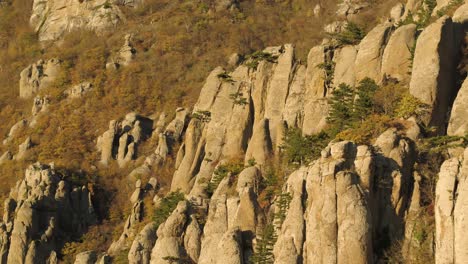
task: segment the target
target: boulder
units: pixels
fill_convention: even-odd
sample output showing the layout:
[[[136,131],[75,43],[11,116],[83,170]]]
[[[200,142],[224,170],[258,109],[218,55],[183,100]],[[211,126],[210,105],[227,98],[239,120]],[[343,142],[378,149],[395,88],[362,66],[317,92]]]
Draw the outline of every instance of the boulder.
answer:
[[[468,3],[465,2],[465,3],[456,10],[452,17],[454,23],[461,24],[465,29],[466,31],[466,28],[468,20]]]
[[[273,252],[275,257],[275,263],[298,263],[301,259],[303,248],[305,223],[303,215],[305,209],[303,205],[305,181],[304,178],[308,172],[303,169],[299,169],[290,175],[286,184],[286,192],[291,197],[284,221],[282,224]]]
[[[369,6],[369,4],[367,1],[359,0],[345,0],[338,4],[338,9],[336,12],[337,15],[346,18],[347,16],[356,14],[361,10],[364,8]]]
[[[184,247],[187,253],[187,254],[193,262],[197,263],[198,261],[199,256],[201,248],[201,238],[203,234],[200,226],[195,216],[193,214],[190,219],[190,224],[187,226],[184,237]]]

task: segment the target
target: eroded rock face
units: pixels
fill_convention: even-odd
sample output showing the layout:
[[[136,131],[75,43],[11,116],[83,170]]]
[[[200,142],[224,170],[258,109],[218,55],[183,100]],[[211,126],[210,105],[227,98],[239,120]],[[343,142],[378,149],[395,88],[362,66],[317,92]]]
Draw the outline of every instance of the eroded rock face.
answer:
[[[66,241],[69,236],[73,234],[78,235],[85,231],[86,227],[96,222],[96,218],[91,200],[91,194],[86,187],[72,187],[70,183],[66,181],[49,166],[36,163],[26,170],[24,179],[19,181],[10,193],[10,197],[6,200],[4,216],[1,226],[3,226],[2,233],[3,238],[0,245],[3,260],[7,263],[45,263],[45,259],[56,259],[56,252],[59,248],[58,234]]]
[[[58,0],[42,1],[34,0],[30,22],[31,26],[35,29],[39,36],[39,40],[43,41],[60,39],[65,34],[80,29],[84,29],[93,30],[97,32],[101,32],[105,30],[116,26],[126,19],[118,7],[111,1],[100,0],[98,1],[80,1]]]
[[[161,224],[157,232],[157,239],[154,247],[152,250],[150,264],[163,264],[170,263],[167,259],[168,257],[178,259],[184,258],[186,255],[185,251],[183,247],[183,232],[188,219],[187,220],[187,215],[188,205],[186,201],[181,201],[177,206],[173,213],[168,218],[165,223]]]
[[[357,82],[367,77],[379,82],[381,81],[381,74],[382,58],[384,51],[386,45],[390,36],[393,25],[387,22],[377,26],[369,32],[359,45],[359,50],[356,57],[355,66],[355,76]]]
[[[355,62],[357,54],[357,47],[353,46],[345,46],[335,51],[333,59],[335,63],[335,69],[333,83],[337,87],[342,83],[346,84],[352,87],[355,85]]]
[[[468,119],[466,118],[468,115],[468,79],[464,81],[464,82],[461,88],[458,92],[457,96],[453,104],[448,127],[447,131],[447,135],[456,136],[465,136],[468,131]]]
[[[40,60],[36,63],[30,65],[22,71],[20,75],[19,92],[21,98],[30,98],[40,90],[49,86],[55,80],[59,73],[61,68],[61,61],[57,59],[52,59],[48,61]]]
[[[143,228],[137,236],[133,242],[129,252],[128,258],[129,264],[149,264],[150,262],[151,251],[153,247],[156,240],[156,231],[153,223],[150,223]]]
[[[414,47],[415,43],[416,25],[412,24],[402,26],[395,30],[395,31],[390,38],[383,54],[382,63],[382,72],[383,78],[390,78],[395,79],[399,81],[409,81],[410,76],[409,73],[411,69],[411,48]]]
[[[456,91],[454,82],[456,72],[455,68],[457,63],[455,53],[458,48],[458,44],[454,42],[454,30],[452,21],[450,17],[444,16],[423,30],[417,41],[410,86],[410,93],[431,107],[430,119],[424,121],[428,124],[438,127],[439,132],[441,132],[446,121],[446,117],[450,103],[453,99]]]
[[[93,87],[92,83],[88,82],[83,82],[72,87],[66,91],[66,95],[67,94],[69,98],[80,98],[93,89]]]
[[[361,10],[366,7],[370,5],[367,1],[357,0],[344,0],[338,5],[338,9],[336,13],[337,15],[345,17],[356,14]]]
[[[465,263],[468,259],[468,252],[465,246],[468,241],[463,232],[467,229],[468,221],[466,215],[466,206],[468,199],[468,163],[467,159],[468,155],[468,149],[465,149],[464,153],[461,157],[449,159],[443,163],[439,175],[439,181],[437,182],[436,191],[435,217],[436,223],[435,250],[435,255],[436,263]]]
[[[118,122],[114,120],[110,121],[108,130],[103,133],[97,140],[97,148],[101,153],[101,163],[107,165],[111,159],[115,159],[122,168],[125,164],[134,159],[136,155],[136,148],[139,143],[149,137],[152,133],[153,120],[140,116],[133,112],[126,115],[124,119]]]
[[[25,129],[26,129],[28,124],[28,120],[24,119],[22,119],[11,127],[9,132],[7,136],[3,141],[4,146],[5,145],[8,144],[20,133]]]

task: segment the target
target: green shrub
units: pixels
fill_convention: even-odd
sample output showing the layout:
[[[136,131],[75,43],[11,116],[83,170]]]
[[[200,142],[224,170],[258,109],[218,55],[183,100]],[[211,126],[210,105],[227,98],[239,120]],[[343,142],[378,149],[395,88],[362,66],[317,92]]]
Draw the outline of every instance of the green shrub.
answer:
[[[231,101],[232,99],[235,105],[239,105],[244,106],[248,104],[248,102],[246,98],[244,98],[242,93],[241,92],[237,92],[229,95]]]
[[[440,17],[441,17],[449,13],[454,11],[463,4],[464,4],[465,1],[463,0],[451,0],[447,5],[437,11],[437,16]]]
[[[159,205],[155,210],[153,217],[154,224],[157,230],[161,224],[165,222],[170,215],[176,208],[179,202],[185,200],[185,197],[183,193],[182,193],[178,190],[179,191],[172,192],[162,199]]]
[[[306,164],[311,161],[319,157],[322,149],[327,146],[330,139],[329,135],[325,132],[321,132],[317,134],[304,136],[300,129],[295,128],[287,129],[283,144],[281,147],[285,158],[288,163],[302,164]]]
[[[254,264],[271,264],[274,262],[273,247],[277,240],[277,237],[274,225],[270,223],[265,226],[261,233],[257,238],[257,243],[254,252],[250,258],[250,262]]]
[[[276,63],[277,61],[278,56],[273,55],[270,53],[262,51],[257,51],[247,57],[247,60],[246,65],[248,68],[256,70],[260,61],[266,61],[272,63]]]
[[[211,197],[216,190],[220,183],[224,178],[228,176],[233,177],[237,176],[244,168],[243,164],[235,162],[234,163],[230,163],[218,166],[213,173],[213,176],[211,180],[208,184],[206,190],[207,194]]]
[[[290,204],[292,200],[292,197],[290,193],[281,193],[281,194],[277,196],[275,204],[277,209],[277,210],[274,216],[275,224],[279,229],[282,225],[286,217]]]
[[[333,85],[332,84],[334,77],[335,67],[336,63],[333,61],[327,61],[323,63],[317,65],[317,68],[324,70],[325,74],[325,87],[329,88]]]
[[[398,83],[393,83],[391,82],[384,85],[379,89],[375,92],[373,100],[374,107],[374,111],[379,114],[383,114],[389,116],[395,116],[395,112],[403,96],[407,91],[408,88]]]
[[[372,79],[368,78],[364,78],[359,84],[356,89],[357,91],[357,98],[354,102],[354,110],[353,112],[356,117],[352,119],[364,121],[368,115],[374,112],[374,102],[375,94],[379,87]]]
[[[403,94],[403,95],[400,102],[398,104],[395,114],[396,117],[404,118],[408,118],[412,116],[421,117],[427,114],[428,112],[429,107],[428,105],[423,103],[417,98],[412,95],[407,91]]]
[[[468,134],[464,136],[450,136],[446,135],[426,138],[422,140],[422,144],[419,145],[421,151],[432,153],[440,153],[448,149],[457,147],[466,148],[468,145]]]
[[[383,115],[371,115],[360,123],[351,128],[345,130],[338,133],[335,139],[338,140],[347,140],[352,141],[358,144],[372,144],[371,140],[377,137],[390,127],[395,126],[390,117]]]
[[[361,40],[365,37],[366,33],[361,26],[357,24],[352,22],[348,22],[343,31],[339,33],[335,33],[329,34],[332,39],[336,40],[338,46],[350,45],[354,45],[359,44]]]
[[[211,112],[207,111],[195,111],[191,116],[191,118],[197,119],[201,121],[202,122],[206,123],[210,121],[211,119]]]
[[[228,73],[224,72],[225,73],[221,73],[216,76],[224,82],[230,83],[234,83],[235,82],[232,78]]]

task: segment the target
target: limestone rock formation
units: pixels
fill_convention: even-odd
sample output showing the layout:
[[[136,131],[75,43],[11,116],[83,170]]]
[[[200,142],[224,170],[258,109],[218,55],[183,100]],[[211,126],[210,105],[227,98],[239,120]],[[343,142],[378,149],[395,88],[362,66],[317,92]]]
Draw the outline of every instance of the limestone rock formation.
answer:
[[[107,29],[117,26],[121,22],[125,21],[125,17],[118,7],[112,2],[103,0],[88,2],[90,1],[72,1],[56,0],[46,1],[34,0],[30,22],[31,26],[35,29],[39,36],[39,40],[43,41],[60,39],[64,34],[81,29],[86,29],[101,32]]]
[[[460,157],[447,160],[442,165],[439,175],[439,179],[436,188],[435,220],[436,224],[435,247],[435,255],[436,263],[465,263],[468,259],[468,252],[466,249],[467,238],[463,233],[468,224],[466,216],[466,205],[468,194],[467,182],[468,170],[468,164],[467,160],[468,154],[468,149],[465,149],[464,154]]]
[[[114,120],[110,121],[108,130],[97,139],[97,148],[101,153],[101,163],[107,165],[112,158],[117,160],[117,161],[122,168],[125,164],[135,158],[136,152],[136,148],[140,142],[148,138],[152,132],[153,121],[148,118],[140,116],[133,112],[126,115],[124,119],[118,122]]]
[[[72,87],[66,91],[66,95],[67,94],[69,98],[80,98],[93,89],[93,87],[92,83],[88,82],[83,82]]]
[[[455,55],[458,45],[454,41],[454,30],[452,21],[450,17],[444,16],[423,30],[417,41],[413,65],[412,75],[410,85],[410,93],[431,107],[430,119],[424,121],[430,125],[438,127],[439,133],[442,129],[442,126],[445,124],[450,102],[455,97],[454,82],[456,70],[455,69],[457,61]]]
[[[131,61],[133,61],[136,55],[136,50],[133,45],[133,35],[131,34],[127,34],[124,38],[125,41],[124,44],[120,49],[112,60],[106,64],[106,68],[109,69],[117,69],[120,67],[124,67],[129,65]]]
[[[153,223],[149,223],[151,224],[146,225],[137,236],[133,242],[129,252],[128,259],[128,264],[149,264],[150,262],[151,251],[153,247],[156,240],[156,231]]]
[[[3,141],[4,146],[5,145],[9,143],[22,131],[27,128],[28,122],[26,119],[22,119],[11,127],[9,132],[7,136]]]
[[[370,5],[367,1],[357,0],[343,0],[338,6],[337,15],[340,16],[347,17],[347,16],[356,14],[361,10],[366,7]]]
[[[354,87],[356,78],[355,75],[355,66],[354,66],[356,58],[357,52],[357,47],[353,46],[345,46],[335,51],[333,59],[335,63],[334,76],[333,82],[335,86],[339,86],[342,82],[343,83]]]
[[[32,117],[29,123],[30,128],[31,127],[35,127],[37,123],[38,118],[41,113],[45,113],[49,110],[48,109],[50,103],[50,99],[49,96],[36,96],[34,99],[33,104],[32,111]]]
[[[448,127],[447,131],[447,135],[456,136],[465,136],[468,132],[468,122],[467,118],[468,114],[468,79],[466,79],[463,84],[461,88],[458,92],[458,94],[453,104]]]
[[[24,179],[20,180],[12,190],[6,204],[4,216],[1,226],[5,227],[0,247],[2,251],[2,259],[6,263],[41,263],[46,259],[52,259],[59,247],[58,234],[65,239],[73,234],[78,235],[85,231],[86,227],[95,223],[96,218],[91,200],[91,194],[86,187],[79,187],[73,186],[67,181],[50,166],[39,164],[33,164],[26,170]]]
[[[15,160],[21,160],[25,158],[28,150],[32,148],[33,146],[33,144],[30,137],[27,137],[25,141],[21,144],[20,144],[18,148],[18,152],[14,157]]]
[[[382,72],[383,78],[390,78],[395,79],[399,81],[409,81],[409,73],[411,69],[411,48],[414,47],[415,43],[416,25],[412,24],[407,24],[409,25],[402,26],[395,30],[395,31],[390,38],[383,54],[382,61]]]
[[[382,58],[384,51],[386,45],[390,36],[392,29],[392,24],[387,22],[377,26],[369,32],[359,45],[359,50],[356,57],[355,66],[355,76],[357,82],[367,77],[379,82],[381,81],[381,76]]]
[[[183,248],[183,234],[184,228],[187,222],[187,215],[188,205],[186,201],[183,201],[178,204],[176,209],[174,211],[169,217],[166,222],[160,225],[157,231],[157,238],[155,245],[152,250],[151,257],[151,264],[164,264],[168,263],[167,258],[171,258],[180,259],[186,256],[185,250]]]
[[[59,73],[61,68],[61,61],[57,59],[51,59],[46,61],[40,60],[36,63],[30,65],[22,71],[20,75],[19,92],[21,98],[27,98],[31,97],[35,94],[40,90],[49,86],[55,79]]]

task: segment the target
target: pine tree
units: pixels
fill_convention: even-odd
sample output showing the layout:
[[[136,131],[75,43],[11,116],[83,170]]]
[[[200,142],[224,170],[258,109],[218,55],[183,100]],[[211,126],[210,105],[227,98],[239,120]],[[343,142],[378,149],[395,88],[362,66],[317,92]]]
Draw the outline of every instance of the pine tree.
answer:
[[[337,89],[332,92],[332,96],[329,100],[330,108],[329,116],[327,118],[327,122],[334,130],[338,132],[344,129],[349,127],[354,121],[353,107],[354,95],[354,91],[349,85],[342,83]]]
[[[374,101],[374,97],[375,93],[379,87],[375,82],[375,81],[369,78],[364,78],[366,79],[361,80],[358,87],[356,88],[357,92],[357,98],[354,104],[354,112],[355,120],[359,120],[362,121],[373,112]]]
[[[292,197],[290,193],[281,193],[278,197],[278,199],[276,203],[278,210],[274,216],[275,222],[275,223],[279,229],[282,225],[286,217]]]
[[[261,234],[258,239],[257,237],[257,242],[254,254],[250,257],[250,262],[254,264],[270,264],[274,262],[273,248],[275,243],[276,243],[277,237],[274,225],[270,223],[270,224],[266,225]]]

